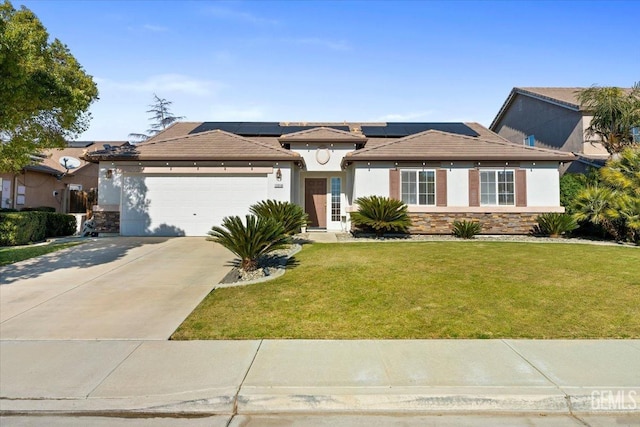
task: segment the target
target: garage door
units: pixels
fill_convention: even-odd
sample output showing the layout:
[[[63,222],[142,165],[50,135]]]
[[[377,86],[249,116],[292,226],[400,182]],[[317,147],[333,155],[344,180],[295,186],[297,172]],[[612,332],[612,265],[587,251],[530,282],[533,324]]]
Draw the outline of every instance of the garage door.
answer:
[[[249,213],[249,206],[261,200],[267,199],[267,175],[174,176],[138,175],[125,175],[123,182],[121,222],[120,227],[122,236],[206,236],[213,225],[220,225],[224,216],[237,215],[243,216]]]

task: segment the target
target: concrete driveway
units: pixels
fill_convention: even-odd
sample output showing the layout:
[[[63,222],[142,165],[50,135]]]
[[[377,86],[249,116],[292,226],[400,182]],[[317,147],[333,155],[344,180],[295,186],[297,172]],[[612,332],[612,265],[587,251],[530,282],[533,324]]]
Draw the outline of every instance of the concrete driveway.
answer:
[[[97,239],[75,247],[0,268],[0,340],[112,339],[165,340],[224,276],[228,271],[233,255],[222,247],[202,238],[133,238],[117,237]]]

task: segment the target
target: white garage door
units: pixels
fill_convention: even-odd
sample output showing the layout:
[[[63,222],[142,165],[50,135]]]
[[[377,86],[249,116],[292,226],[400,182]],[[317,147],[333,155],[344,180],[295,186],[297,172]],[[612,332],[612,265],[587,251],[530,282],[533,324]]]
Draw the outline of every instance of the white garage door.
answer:
[[[178,176],[126,175],[123,180],[121,224],[121,234],[127,236],[206,236],[213,225],[220,225],[224,216],[234,215],[244,216],[249,213],[249,206],[261,200],[267,199],[267,175]]]

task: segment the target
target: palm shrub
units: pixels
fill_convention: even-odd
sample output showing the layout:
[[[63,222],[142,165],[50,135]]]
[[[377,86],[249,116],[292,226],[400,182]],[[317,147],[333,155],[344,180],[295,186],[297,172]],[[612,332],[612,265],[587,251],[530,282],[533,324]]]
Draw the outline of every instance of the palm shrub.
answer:
[[[351,213],[351,221],[357,227],[369,231],[373,231],[377,236],[381,236],[386,232],[406,233],[411,223],[406,204],[399,200],[384,197],[374,196],[357,198],[355,203],[359,206],[358,211]]]
[[[258,263],[258,258],[275,250],[281,249],[287,245],[289,238],[285,233],[283,226],[272,218],[260,217],[252,215],[246,215],[246,226],[240,217],[236,216],[224,217],[221,227],[215,226],[207,233],[211,236],[209,239],[222,245],[241,259],[240,268],[246,271],[256,270]]]
[[[577,222],[573,216],[562,213],[545,213],[538,216],[536,220],[537,224],[534,228],[534,234],[542,235],[546,236],[557,237],[564,234],[569,233],[578,228]]]
[[[482,228],[480,222],[474,221],[468,221],[466,220],[460,221],[457,220],[453,222],[453,227],[452,231],[454,236],[465,239],[473,239],[475,235],[479,234]]]
[[[250,212],[259,217],[272,218],[283,225],[285,234],[290,236],[299,233],[302,227],[306,227],[308,223],[308,214],[305,213],[302,207],[293,203],[274,200],[265,200],[250,206]]]
[[[574,218],[578,221],[583,221],[588,222],[602,229],[605,233],[607,232],[617,240],[621,237],[617,225],[620,219],[620,213],[618,209],[618,193],[609,187],[598,185],[586,188],[578,193],[573,203]]]

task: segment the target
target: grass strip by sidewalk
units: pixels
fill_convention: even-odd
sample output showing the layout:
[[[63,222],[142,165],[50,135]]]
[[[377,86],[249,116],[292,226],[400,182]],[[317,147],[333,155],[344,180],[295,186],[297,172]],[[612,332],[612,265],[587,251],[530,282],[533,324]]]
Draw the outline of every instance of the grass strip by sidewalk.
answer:
[[[462,338],[640,338],[640,252],[639,248],[593,245],[496,242],[408,242],[404,243],[365,243],[308,245],[295,257],[300,264],[275,281],[237,288],[218,289],[205,298],[174,334],[172,339],[246,339],[269,338],[343,339]]]
[[[65,243],[31,246],[9,247],[4,247],[0,248],[0,266],[11,264],[17,262],[42,255],[60,250],[80,244],[82,242],[69,242]]]

